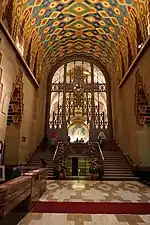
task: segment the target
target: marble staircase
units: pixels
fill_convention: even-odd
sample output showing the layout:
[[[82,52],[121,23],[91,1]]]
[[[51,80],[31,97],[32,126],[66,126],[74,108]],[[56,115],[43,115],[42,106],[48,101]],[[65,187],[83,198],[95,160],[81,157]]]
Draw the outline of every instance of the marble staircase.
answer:
[[[137,180],[140,178],[135,177],[131,171],[130,166],[127,160],[121,151],[120,151],[115,142],[109,143],[109,142],[104,144],[106,145],[102,147],[104,158],[103,164],[104,172],[103,180]],[[27,168],[28,167],[32,169],[41,167],[41,163],[40,158],[44,158],[47,163],[47,166],[49,170],[48,175],[48,179],[54,179],[53,172],[54,164],[52,159],[52,155],[51,155],[49,150],[47,149],[43,151],[44,150],[40,149],[36,150],[30,159],[27,164]],[[76,153],[78,156],[78,150],[77,152],[78,148],[82,154],[87,154],[86,150],[84,153],[84,149],[87,146],[81,146],[78,144],[74,150],[73,145],[70,145],[70,154]],[[109,146],[113,146],[110,149]],[[105,147],[104,149],[103,151],[103,147]]]
[[[124,156],[122,152],[118,150],[114,151],[115,150],[107,150],[103,151],[104,159],[103,165],[104,169],[104,173],[103,180],[138,180],[138,178],[134,176],[130,169],[130,168],[129,164],[127,160]]]
[[[26,166],[30,168],[35,168],[33,169],[41,167],[42,164],[41,163],[40,158],[44,158],[47,164],[48,171],[48,175],[47,179],[53,179],[53,163],[52,156],[50,152],[51,151],[47,149],[43,150],[39,149],[35,151],[32,156],[28,162]]]

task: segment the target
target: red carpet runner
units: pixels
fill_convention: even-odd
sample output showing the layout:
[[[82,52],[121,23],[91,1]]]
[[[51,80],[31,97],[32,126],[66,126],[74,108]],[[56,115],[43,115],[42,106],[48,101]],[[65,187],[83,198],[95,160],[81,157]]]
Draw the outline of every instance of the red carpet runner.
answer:
[[[150,214],[150,203],[125,203],[119,202],[115,203],[111,202],[37,202],[33,211],[33,212],[44,213],[73,213],[92,214]]]

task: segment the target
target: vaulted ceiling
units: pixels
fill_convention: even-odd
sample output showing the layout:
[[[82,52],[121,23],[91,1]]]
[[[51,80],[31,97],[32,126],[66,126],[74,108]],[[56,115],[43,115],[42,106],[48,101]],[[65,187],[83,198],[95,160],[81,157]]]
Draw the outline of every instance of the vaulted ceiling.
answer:
[[[15,0],[14,4],[13,17],[14,18],[13,23],[18,23],[19,30],[23,33],[23,37],[26,42],[26,53],[30,43],[32,51],[33,61],[35,60],[35,57],[38,53],[38,60],[47,70],[49,69],[60,60],[65,57],[73,56],[74,55],[91,57],[97,61],[110,73],[121,73],[122,62],[124,65],[126,71],[129,65],[128,60],[128,48],[131,48],[130,53],[133,59],[137,53],[137,28],[139,29],[144,40],[146,37],[147,24],[146,17],[146,0],[83,0],[60,0],[62,1],[54,0]]]

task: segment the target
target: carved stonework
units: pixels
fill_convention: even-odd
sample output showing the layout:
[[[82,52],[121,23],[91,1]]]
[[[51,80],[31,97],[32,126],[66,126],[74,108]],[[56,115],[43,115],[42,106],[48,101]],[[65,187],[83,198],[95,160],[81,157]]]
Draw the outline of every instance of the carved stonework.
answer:
[[[136,73],[136,77],[135,90],[135,112],[137,124],[142,125],[150,125],[150,109],[149,98],[148,94],[146,94],[145,86],[143,82],[142,76],[140,74],[139,69]]]
[[[0,103],[1,101],[3,88],[3,84],[1,82],[2,78],[2,74],[3,70],[0,66]],[[1,66],[2,55],[1,51],[0,54],[0,64]]]
[[[2,55],[1,51],[0,54],[0,64],[1,66]]]
[[[18,75],[16,79],[16,84],[14,86],[13,92],[11,98],[9,106],[7,122],[7,125],[10,125],[11,123],[15,124],[19,124],[22,120],[23,108],[23,84],[22,80],[23,74],[21,70],[20,69]]]

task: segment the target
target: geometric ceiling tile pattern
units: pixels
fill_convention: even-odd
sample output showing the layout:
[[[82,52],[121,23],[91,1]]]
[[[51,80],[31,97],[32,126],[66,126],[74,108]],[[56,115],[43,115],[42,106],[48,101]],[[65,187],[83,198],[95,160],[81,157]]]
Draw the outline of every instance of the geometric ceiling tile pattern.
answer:
[[[19,20],[19,30],[23,30],[23,37],[29,45],[32,39],[32,54],[36,55],[38,51],[38,60],[45,65],[45,67],[50,69],[52,65],[57,63],[57,61],[65,57],[77,55],[92,57],[98,61],[109,72],[115,73],[117,67],[119,72],[121,65],[121,60],[125,61],[123,66],[128,67],[128,48],[130,44],[132,57],[135,57],[137,50],[137,38],[136,31],[137,21],[144,40],[144,25],[146,28],[146,4],[146,0],[75,0],[60,0],[62,1],[54,0],[15,0],[14,5],[14,14],[13,18]]]

